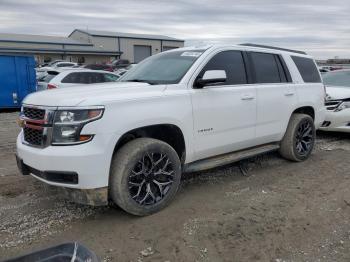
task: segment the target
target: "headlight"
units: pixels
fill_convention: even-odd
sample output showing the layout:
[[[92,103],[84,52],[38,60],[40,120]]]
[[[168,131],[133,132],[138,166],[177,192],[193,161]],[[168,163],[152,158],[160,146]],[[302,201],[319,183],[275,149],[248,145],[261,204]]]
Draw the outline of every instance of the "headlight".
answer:
[[[79,144],[84,143],[89,141],[93,138],[94,134],[81,135],[81,131],[85,124],[96,120],[101,118],[103,114],[104,109],[100,107],[96,108],[64,110],[60,110],[56,111],[54,117],[53,126],[52,145],[58,145]]]
[[[349,109],[350,107],[350,101],[345,101],[347,102],[342,102],[337,108],[335,111],[341,111],[345,109]]]

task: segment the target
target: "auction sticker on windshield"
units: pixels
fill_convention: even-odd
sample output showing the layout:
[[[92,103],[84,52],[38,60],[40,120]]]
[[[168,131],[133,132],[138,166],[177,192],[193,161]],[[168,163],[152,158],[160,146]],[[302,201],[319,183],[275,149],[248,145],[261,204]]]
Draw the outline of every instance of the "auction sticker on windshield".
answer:
[[[198,57],[203,53],[201,52],[185,52],[180,55],[182,56],[187,56],[194,57]]]

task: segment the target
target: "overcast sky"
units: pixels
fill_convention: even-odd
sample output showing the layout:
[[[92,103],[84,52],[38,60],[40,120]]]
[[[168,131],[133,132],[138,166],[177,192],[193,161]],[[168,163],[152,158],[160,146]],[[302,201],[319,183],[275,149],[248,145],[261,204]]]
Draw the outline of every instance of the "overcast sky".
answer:
[[[200,0],[157,0],[106,0],[100,1],[82,0],[0,0],[0,32],[38,34],[66,36],[76,28],[114,31],[121,32],[159,34],[176,37],[186,40],[186,45],[202,43],[235,43],[251,42],[304,50],[318,58],[341,57],[350,57],[350,0],[292,0],[218,0],[214,1]]]

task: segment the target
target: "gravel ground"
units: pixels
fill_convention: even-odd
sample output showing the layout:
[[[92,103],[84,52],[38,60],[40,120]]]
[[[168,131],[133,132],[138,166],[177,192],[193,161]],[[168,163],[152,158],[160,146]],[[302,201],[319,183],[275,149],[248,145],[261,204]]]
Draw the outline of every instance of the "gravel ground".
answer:
[[[102,261],[306,261],[350,261],[350,142],[348,134],[319,134],[316,149],[310,159],[303,163],[293,163],[283,160],[275,153],[211,171],[188,175],[183,179],[181,188],[174,202],[162,212],[147,217],[137,218],[129,215],[115,207],[101,207],[97,208],[70,203],[63,199],[55,191],[32,178],[19,176],[15,163],[15,139],[19,130],[15,123],[16,113],[0,113],[0,260],[33,250],[69,241],[79,241],[95,251]]]

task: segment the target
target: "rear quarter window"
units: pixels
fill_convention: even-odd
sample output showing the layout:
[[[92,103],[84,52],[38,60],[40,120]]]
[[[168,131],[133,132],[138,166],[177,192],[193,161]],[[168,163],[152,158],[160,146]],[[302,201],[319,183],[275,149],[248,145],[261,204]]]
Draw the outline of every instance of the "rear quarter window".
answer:
[[[298,70],[302,77],[304,82],[309,83],[320,83],[321,79],[317,68],[313,60],[309,58],[302,57],[296,56],[291,56],[294,62],[298,69]]]
[[[254,71],[255,77],[255,83],[282,83],[289,82],[284,68],[282,64],[281,59],[277,54],[265,53],[255,52],[251,52],[250,55]]]

